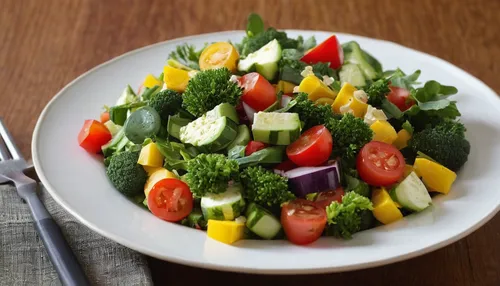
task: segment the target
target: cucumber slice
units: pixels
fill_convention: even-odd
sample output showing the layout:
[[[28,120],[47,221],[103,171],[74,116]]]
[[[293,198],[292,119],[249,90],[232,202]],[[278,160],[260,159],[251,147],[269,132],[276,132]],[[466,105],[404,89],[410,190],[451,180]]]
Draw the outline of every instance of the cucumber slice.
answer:
[[[233,220],[241,215],[245,205],[245,203],[239,190],[239,187],[230,187],[226,192],[219,194],[208,194],[201,198],[201,206],[204,218],[207,220],[211,219],[218,220]]]
[[[342,84],[346,82],[347,82],[354,86],[364,86],[366,85],[366,81],[364,76],[360,68],[355,64],[346,64],[341,67],[341,68],[339,72],[339,77]]]
[[[167,126],[167,130],[168,134],[175,138],[180,139],[180,129],[185,126],[189,124],[192,120],[184,118],[182,118],[179,116],[169,116]]]
[[[245,125],[239,125],[238,128],[238,132],[236,138],[228,145],[227,149],[228,151],[235,147],[236,146],[246,146],[250,141],[251,140],[249,128]]]
[[[366,79],[373,80],[379,78],[382,74],[382,68],[379,62],[369,54],[362,50],[357,42],[352,41],[342,45],[344,52],[344,63],[356,64],[360,69],[364,75]]]
[[[104,123],[104,124],[106,127],[110,132],[112,136],[115,136],[122,128],[122,126],[115,124],[113,121],[109,120]]]
[[[246,224],[247,228],[262,238],[267,239],[273,239],[279,233],[281,229],[281,225],[279,220],[272,214],[267,210],[252,202],[247,209],[246,215],[247,219]]]
[[[217,119],[226,116],[237,124],[239,123],[239,118],[237,113],[235,107],[228,103],[223,103],[218,105],[213,109],[207,112],[206,117],[212,119]]]
[[[254,69],[268,80],[274,79],[278,71],[278,63],[281,58],[282,52],[281,47],[279,43],[276,39],[274,39],[261,48],[253,53],[249,54],[245,59],[240,60],[238,67],[238,71],[247,73]]]
[[[276,145],[288,145],[299,138],[301,129],[301,123],[297,113],[260,112],[259,112],[255,114],[252,129],[253,136],[254,140]]]
[[[198,147],[203,147],[207,150],[214,152],[224,149],[237,137],[237,124],[226,116],[213,120],[213,118],[209,118],[205,115],[204,115],[180,129],[180,139],[182,143],[186,143]]]
[[[421,211],[428,207],[432,203],[432,199],[428,191],[422,181],[418,177],[415,172],[411,172],[395,189],[394,192],[394,197],[397,202],[402,206],[411,210],[416,211]]]

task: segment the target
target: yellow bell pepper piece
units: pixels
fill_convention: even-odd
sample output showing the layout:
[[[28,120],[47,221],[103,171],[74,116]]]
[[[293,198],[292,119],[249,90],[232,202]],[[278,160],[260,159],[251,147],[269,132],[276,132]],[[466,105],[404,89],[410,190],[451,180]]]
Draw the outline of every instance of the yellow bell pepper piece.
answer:
[[[148,176],[150,176],[155,172],[158,170],[163,169],[163,167],[155,167],[147,166],[143,166],[143,169],[147,172]]]
[[[332,105],[334,101],[333,99],[325,97],[321,98],[320,98],[315,101],[315,104],[320,105]]]
[[[295,84],[285,81],[280,80],[276,86],[275,84],[276,92],[282,91],[284,94],[288,94],[293,93],[293,90],[295,86]]]
[[[345,83],[342,87],[337,96],[335,99],[334,103],[332,105],[333,110],[337,113],[341,113],[340,110],[341,107],[346,105],[353,101],[353,95],[354,93],[357,89],[349,83]]]
[[[143,86],[149,88],[154,88],[152,87],[157,86],[162,87],[164,83],[151,74],[148,74],[145,79],[143,83]]]
[[[201,70],[215,69],[224,67],[228,68],[231,72],[235,72],[237,68],[237,62],[239,58],[239,54],[234,46],[227,42],[217,42],[206,47],[200,55],[199,64]]]
[[[375,189],[372,194],[373,214],[377,220],[384,224],[388,224],[403,218],[403,216],[401,212],[396,204],[392,199],[389,194],[383,187],[379,189]]]
[[[154,142],[151,142],[142,148],[140,153],[139,158],[137,163],[144,166],[157,167],[162,167],[163,165],[164,156],[161,153]]]
[[[414,170],[413,166],[411,165],[406,164],[405,166],[403,178],[402,180],[412,173]]]
[[[423,183],[432,191],[439,192],[439,193],[448,194],[454,181],[455,181],[457,176],[456,173],[441,165],[428,159],[424,158],[416,158],[413,166],[415,171],[418,176],[422,178]]]
[[[184,70],[171,67],[172,66],[164,66],[164,81],[167,86],[168,89],[170,89],[174,90],[178,92],[184,92],[190,78],[188,72]]]
[[[326,85],[318,78],[314,75],[307,75],[301,82],[299,86],[299,92],[304,92],[308,94],[308,98],[313,101],[326,97],[334,100],[337,94],[330,88]]]
[[[411,134],[407,131],[405,129],[401,129],[397,134],[397,138],[396,139],[393,143],[394,146],[400,150],[406,147],[407,147],[408,142],[411,138]]]
[[[365,116],[368,106],[368,104],[359,100],[355,97],[354,98],[354,95],[349,107],[352,111],[352,112],[355,117],[362,118]]]
[[[373,141],[377,141],[384,142],[390,144],[392,144],[397,138],[397,134],[395,130],[390,123],[384,120],[376,120],[370,127],[374,133]]]
[[[157,168],[149,177],[145,185],[144,190],[145,196],[147,197],[149,193],[156,183],[160,181],[161,180],[169,178],[177,178],[177,176],[172,172],[164,168]]]
[[[207,233],[208,237],[227,244],[231,244],[237,241],[243,239],[244,235],[245,224],[233,221],[223,221],[208,219]]]

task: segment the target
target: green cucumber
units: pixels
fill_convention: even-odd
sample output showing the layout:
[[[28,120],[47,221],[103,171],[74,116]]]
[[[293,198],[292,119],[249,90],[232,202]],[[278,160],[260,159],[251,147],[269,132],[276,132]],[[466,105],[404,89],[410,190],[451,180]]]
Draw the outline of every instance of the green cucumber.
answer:
[[[281,229],[281,225],[279,220],[270,212],[262,207],[252,202],[247,208],[246,217],[247,218],[246,225],[248,229],[260,237],[266,239],[272,239],[277,236]]]
[[[370,80],[374,80],[382,76],[382,67],[380,63],[372,56],[366,52],[361,49],[358,43],[354,41],[351,41],[342,45],[344,53],[344,63],[356,64],[360,69],[364,75],[366,79]]]
[[[255,70],[264,77],[268,80],[273,80],[278,72],[278,63],[281,58],[282,52],[281,47],[279,43],[276,39],[274,39],[261,48],[253,53],[249,54],[246,58],[239,61],[238,66],[238,71],[247,73],[251,71]]]
[[[228,145],[227,149],[228,151],[235,147],[236,146],[246,146],[250,141],[251,140],[249,128],[245,125],[244,124],[238,126],[238,132],[236,138]]]
[[[104,124],[106,127],[110,132],[112,136],[115,136],[122,128],[122,126],[115,124],[113,121],[109,120],[104,123]]]
[[[214,120],[203,115],[203,116],[189,123],[188,125],[181,127],[179,136],[182,143],[186,143],[198,147],[202,147],[211,152],[216,152],[225,148],[237,137],[237,124],[226,116]]]
[[[339,76],[341,83],[342,84],[347,82],[354,86],[364,86],[366,85],[366,81],[364,76],[360,68],[355,64],[346,64],[341,67],[341,68],[339,72]]]
[[[299,138],[301,130],[301,123],[297,113],[260,112],[259,112],[254,115],[254,119],[252,127],[253,140],[275,145],[288,145]]]
[[[117,99],[116,106],[121,105],[132,103],[138,101],[138,97],[133,90],[130,85],[127,85],[127,86],[123,91],[119,98]]]
[[[421,211],[428,207],[432,203],[432,199],[427,189],[422,181],[418,177],[415,172],[412,172],[394,189],[393,196],[396,201],[402,206],[410,210],[415,211]]]
[[[240,168],[261,164],[278,164],[282,162],[284,158],[285,149],[284,146],[274,146],[272,147],[268,147],[253,153],[249,156],[234,159],[238,162]]]
[[[175,138],[180,139],[180,129],[185,126],[189,124],[192,120],[180,117],[180,116],[175,115],[173,116],[169,116],[167,126],[167,130],[168,134]]]
[[[124,127],[125,135],[128,139],[134,143],[139,144],[143,143],[146,138],[150,138],[158,133],[160,129],[161,125],[161,119],[157,111],[153,108],[149,106],[145,106],[138,109],[129,116],[125,122]]]
[[[235,107],[228,103],[223,103],[218,105],[211,110],[206,113],[206,117],[216,119],[226,116],[237,124],[239,124],[239,118],[237,113]]]
[[[213,219],[216,220],[233,220],[241,215],[245,205],[241,192],[241,187],[236,186],[228,188],[228,190],[223,193],[219,194],[214,194],[210,193],[206,195],[201,198],[201,207],[205,220]]]

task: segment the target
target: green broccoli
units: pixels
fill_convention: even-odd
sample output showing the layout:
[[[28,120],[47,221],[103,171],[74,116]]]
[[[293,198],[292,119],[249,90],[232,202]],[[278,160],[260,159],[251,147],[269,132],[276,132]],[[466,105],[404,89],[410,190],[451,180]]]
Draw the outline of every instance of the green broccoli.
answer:
[[[222,193],[226,191],[229,181],[238,181],[239,165],[235,160],[227,159],[223,154],[201,154],[192,159],[187,162],[187,174],[185,175],[185,179],[195,197],[201,197],[208,193]]]
[[[336,201],[332,202],[326,209],[329,228],[330,228],[327,232],[337,237],[341,237],[347,239],[351,238],[353,233],[360,231],[362,227],[362,215],[365,210],[372,210],[373,208],[371,200],[355,192],[347,192],[342,198],[342,202],[340,203]]]
[[[467,162],[470,151],[470,143],[465,137],[465,133],[466,129],[464,125],[456,121],[447,120],[440,123],[433,128],[429,127],[419,132],[415,133],[409,143],[409,147],[415,152],[421,152],[437,161],[437,162],[454,171],[458,170]]]
[[[385,78],[377,80],[373,83],[366,89],[366,93],[368,96],[368,104],[369,104],[375,107],[380,107],[382,103],[386,98],[386,95],[390,93],[389,82],[389,80]]]
[[[245,56],[258,50],[265,45],[274,39],[278,41],[282,49],[297,49],[299,45],[299,41],[295,39],[288,38],[286,32],[278,31],[273,28],[268,28],[267,30],[256,35],[252,37],[245,37],[242,42],[238,47],[241,55]]]
[[[140,194],[143,190],[147,179],[147,174],[141,165],[137,164],[139,156],[139,152],[135,152],[123,151],[125,152],[118,153],[111,158],[109,165],[106,169],[106,173],[109,179],[118,191],[127,196],[132,196]]]
[[[245,196],[248,200],[257,204],[270,206],[275,206],[294,199],[295,197],[288,189],[288,180],[286,178],[267,170],[260,166],[252,166],[243,170],[240,177],[245,190]]]
[[[300,120],[304,122],[304,131],[312,127],[317,125],[324,124],[329,120],[334,118],[334,113],[333,115],[332,108],[328,105],[317,105],[312,101],[308,99],[308,95],[306,93],[300,92],[289,105],[293,106],[290,110],[290,112],[298,113]]]
[[[331,118],[326,122],[325,126],[331,133],[333,140],[333,155],[341,157],[346,168],[347,167],[354,164],[355,157],[360,149],[373,138],[373,132],[367,124],[360,118],[353,116],[352,114],[346,113],[340,118],[342,119]]]
[[[181,108],[183,100],[181,94],[177,93],[178,92],[172,90],[166,89],[152,96],[147,104],[156,110],[160,116],[162,121],[162,125],[167,125],[168,120],[169,116],[178,113]]]
[[[190,80],[183,95],[183,107],[192,114],[198,117],[211,110],[218,105],[222,103],[229,103],[236,106],[242,93],[242,89],[234,82],[230,81],[231,73],[227,68],[221,68],[198,72],[195,77]]]

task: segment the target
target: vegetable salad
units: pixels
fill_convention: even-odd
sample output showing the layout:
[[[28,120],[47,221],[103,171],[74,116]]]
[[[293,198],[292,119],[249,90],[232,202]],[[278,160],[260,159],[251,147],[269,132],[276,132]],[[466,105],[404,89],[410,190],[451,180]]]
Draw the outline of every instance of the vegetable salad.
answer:
[[[240,43],[224,42],[208,43],[200,49],[187,44],[178,46],[169,56],[160,75],[149,74],[137,90],[127,85],[114,106],[105,107],[99,120],[86,120],[78,136],[79,145],[89,152],[102,154],[107,176],[116,189],[163,220],[207,231],[208,237],[230,244],[242,239],[286,239],[295,244],[310,244],[323,235],[347,239],[357,232],[397,221],[408,215],[422,211],[431,206],[434,194],[448,194],[457,176],[456,172],[467,162],[470,149],[456,104],[449,96],[457,93],[457,89],[434,81],[418,82],[420,71],[384,70],[381,63],[355,42],[340,43],[335,34],[318,44],[315,38],[290,38],[285,32],[270,28],[265,29],[262,19],[255,13],[248,17],[246,36]]]

